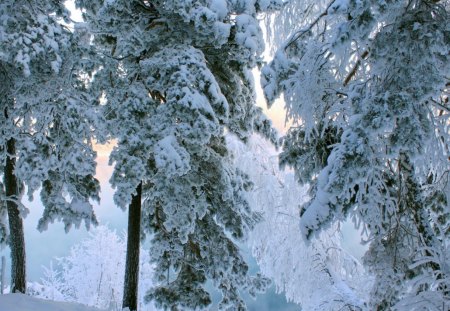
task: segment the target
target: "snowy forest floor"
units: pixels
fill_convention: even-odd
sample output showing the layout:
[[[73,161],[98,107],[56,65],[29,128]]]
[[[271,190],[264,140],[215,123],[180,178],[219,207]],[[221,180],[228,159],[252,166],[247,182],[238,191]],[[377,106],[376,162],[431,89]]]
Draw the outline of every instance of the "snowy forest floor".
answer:
[[[4,295],[0,295],[0,311],[99,311],[101,310],[91,307],[85,306],[81,304],[76,303],[60,302],[45,300],[21,294],[8,294]]]

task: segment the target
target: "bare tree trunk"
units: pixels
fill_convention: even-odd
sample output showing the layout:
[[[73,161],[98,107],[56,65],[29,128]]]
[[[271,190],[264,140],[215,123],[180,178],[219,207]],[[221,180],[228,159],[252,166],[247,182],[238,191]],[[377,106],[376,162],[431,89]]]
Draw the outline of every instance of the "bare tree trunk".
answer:
[[[7,208],[10,233],[10,237],[9,244],[11,252],[11,293],[15,293],[19,292],[24,293],[26,292],[26,265],[25,248],[23,224],[19,209],[18,201],[20,200],[19,189],[19,185],[15,173],[15,140],[12,138],[7,141],[7,153],[6,164],[4,170],[4,176],[5,192],[7,200]]]
[[[137,311],[138,282],[139,272],[139,261],[140,239],[140,225],[141,211],[142,189],[142,183],[140,183],[136,189],[136,195],[132,196],[132,200],[129,206],[128,217],[128,226],[127,249],[126,257],[125,276],[124,284],[123,303],[122,307],[127,308],[128,307],[130,311]]]
[[[1,274],[0,289],[0,293],[3,294],[4,294],[5,282],[6,264],[6,261],[5,256],[2,256],[1,261]]]

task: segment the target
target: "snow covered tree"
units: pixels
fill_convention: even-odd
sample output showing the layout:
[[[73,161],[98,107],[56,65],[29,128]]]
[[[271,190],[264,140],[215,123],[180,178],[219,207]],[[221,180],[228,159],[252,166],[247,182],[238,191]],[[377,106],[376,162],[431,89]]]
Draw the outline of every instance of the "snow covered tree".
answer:
[[[121,306],[123,289],[126,243],[126,236],[120,235],[104,226],[98,226],[89,233],[89,237],[72,247],[69,254],[56,260],[56,264],[50,264],[50,268],[44,268],[44,277],[40,283],[32,283],[30,294],[42,298],[60,301],[76,302],[102,309],[113,311],[122,310]],[[148,253],[143,252],[140,261],[140,283],[141,288],[148,289],[152,284],[150,279],[153,269],[149,261]],[[138,297],[138,304],[141,310],[155,310],[150,304],[148,308],[144,308],[144,293]]]
[[[371,242],[364,262],[376,277],[367,308],[371,310],[440,310],[448,308],[450,303],[448,260],[449,206],[449,120],[448,85],[450,32],[447,1],[335,1],[317,3],[299,2],[292,6],[292,10],[307,15],[306,21],[279,49],[270,65],[263,70],[263,82],[266,96],[270,102],[283,92],[289,116],[297,121],[297,127],[290,130],[284,141],[282,162],[293,167],[301,183],[311,183],[311,200],[302,207],[301,227],[304,237],[310,239],[336,222],[351,217]]]
[[[69,14],[61,1],[3,1],[0,5],[0,75],[2,82],[1,112],[0,119],[0,166],[4,181],[1,193],[2,206],[6,202],[9,224],[9,245],[11,249],[12,265],[12,292],[25,292],[25,251],[22,219],[28,211],[20,202],[25,184],[31,199],[36,189],[41,188],[41,199],[45,207],[44,214],[39,223],[39,229],[44,230],[49,222],[56,220],[62,220],[68,230],[73,223],[78,227],[83,219],[87,226],[96,220],[89,199],[98,199],[99,183],[94,179],[95,169],[95,153],[91,147],[92,127],[92,107],[82,74],[88,74],[92,66],[85,56],[88,51],[77,43],[79,38],[60,24],[61,18],[69,23]]]
[[[277,1],[80,1],[76,2],[82,8],[97,46],[111,64],[98,73],[95,83],[103,87],[106,100],[106,113],[111,123],[111,136],[117,138],[117,146],[111,154],[111,162],[116,164],[111,183],[116,187],[115,200],[120,207],[126,207],[139,196],[138,186],[142,185],[142,232],[152,236],[151,258],[155,265],[155,287],[148,292],[148,299],[155,301],[158,306],[172,310],[206,308],[212,301],[204,285],[208,279],[222,294],[221,309],[240,310],[246,308],[238,290],[245,288],[251,293],[265,286],[266,280],[249,276],[247,265],[241,256],[235,241],[244,238],[260,217],[248,207],[244,194],[251,184],[246,175],[233,166],[224,137],[225,131],[230,131],[245,141],[255,129],[276,140],[269,122],[255,106],[254,86],[250,69],[256,65],[263,50],[262,34],[257,19],[257,13],[277,8],[282,3]],[[123,306],[135,311],[135,303],[126,298]]]
[[[282,172],[278,167],[278,153],[271,144],[254,134],[248,145],[244,145],[232,136],[227,137],[229,147],[234,155],[237,165],[247,172],[254,183],[254,188],[249,194],[249,202],[254,209],[262,214],[263,220],[256,225],[250,236],[249,243],[252,248],[253,254],[258,263],[262,273],[273,281],[278,292],[283,292],[288,300],[300,304],[303,310],[342,310],[346,309],[361,310],[368,295],[371,279],[364,270],[361,264],[346,251],[341,245],[342,241],[336,225],[322,232],[315,243],[306,243],[299,233],[298,221],[301,203],[308,200],[307,187],[300,187],[295,179],[292,172]]]

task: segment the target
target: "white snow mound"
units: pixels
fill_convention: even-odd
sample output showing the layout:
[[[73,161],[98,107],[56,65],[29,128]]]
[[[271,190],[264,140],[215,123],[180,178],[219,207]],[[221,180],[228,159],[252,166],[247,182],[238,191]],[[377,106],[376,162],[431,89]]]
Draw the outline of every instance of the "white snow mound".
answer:
[[[58,302],[47,300],[40,299],[26,295],[22,294],[8,294],[4,295],[0,295],[0,311],[100,311],[99,309],[88,307],[78,303]]]

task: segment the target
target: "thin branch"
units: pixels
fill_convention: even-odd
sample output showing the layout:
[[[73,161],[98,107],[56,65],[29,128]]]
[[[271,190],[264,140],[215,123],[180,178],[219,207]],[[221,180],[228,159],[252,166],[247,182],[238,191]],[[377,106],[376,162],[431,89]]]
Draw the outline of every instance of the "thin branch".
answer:
[[[437,106],[441,109],[441,111],[445,110],[446,112],[450,112],[450,108],[445,106],[432,98],[429,99]],[[439,116],[442,116],[442,113],[440,113]]]
[[[134,56],[130,54],[122,57],[115,57],[102,52],[101,55],[102,53],[102,55],[115,60],[117,61],[121,61],[125,59],[133,57]]]
[[[360,59],[358,59],[353,68],[349,73],[345,79],[343,85],[343,86],[347,86],[347,85],[350,81],[355,75],[361,64],[361,59],[365,59],[368,55],[369,54],[369,50],[367,50],[363,52]]]
[[[278,214],[290,217],[290,218],[297,219],[298,221],[299,218],[295,216],[291,215],[287,213],[281,212],[277,212],[277,214]]]
[[[305,29],[300,31],[295,35],[292,38],[287,44],[284,49],[286,50],[289,47],[299,39],[305,34],[309,32],[323,17],[328,15],[328,11],[331,6],[333,5],[336,0],[334,0],[329,3],[324,12],[319,15],[309,26],[309,27]]]

